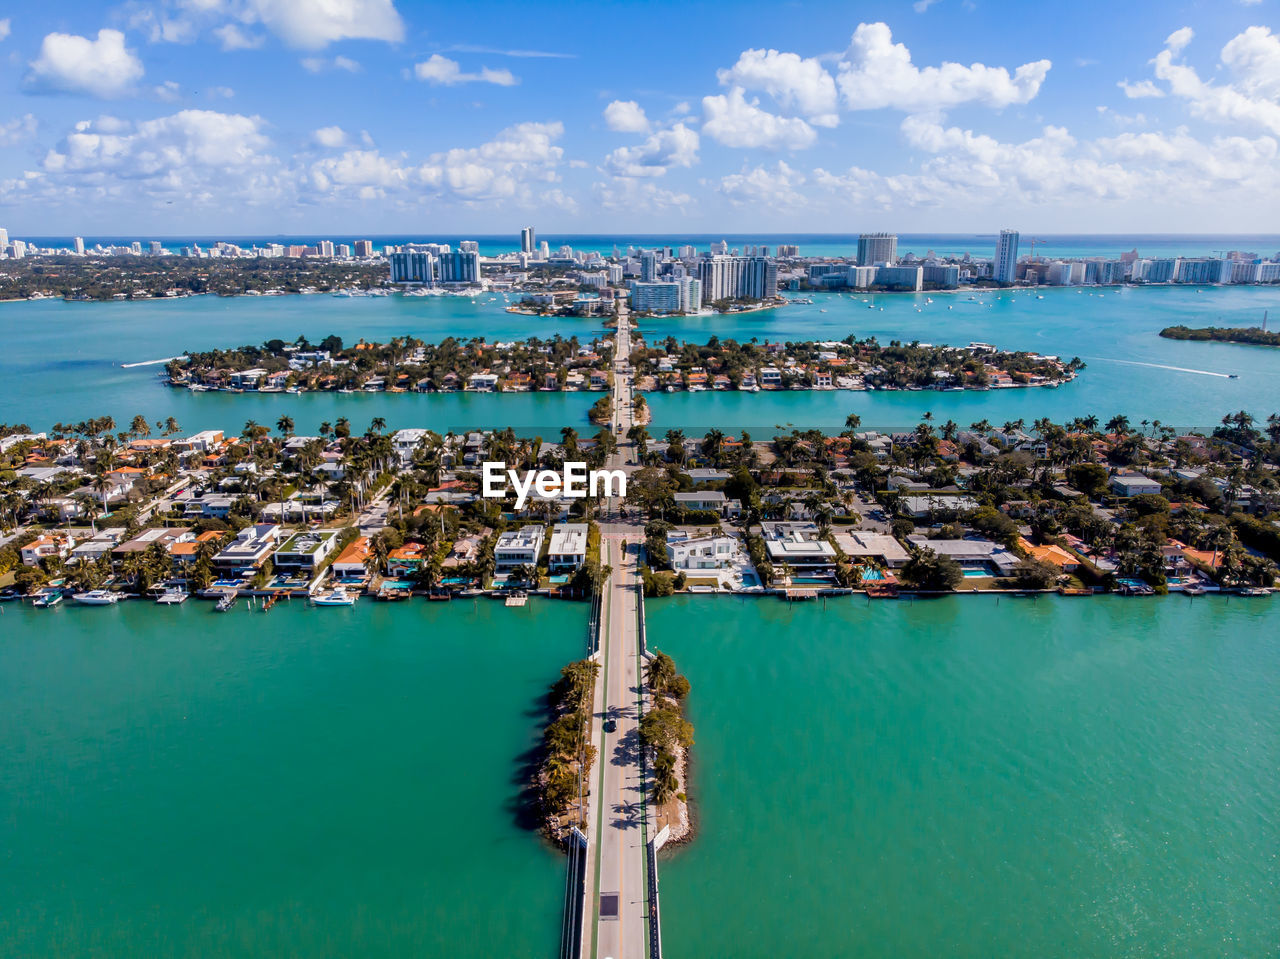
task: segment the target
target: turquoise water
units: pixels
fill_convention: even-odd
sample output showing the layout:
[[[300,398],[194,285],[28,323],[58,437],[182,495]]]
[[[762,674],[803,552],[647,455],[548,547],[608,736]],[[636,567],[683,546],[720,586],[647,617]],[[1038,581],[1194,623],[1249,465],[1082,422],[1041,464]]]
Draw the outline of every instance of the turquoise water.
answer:
[[[966,425],[984,418],[994,423],[1047,416],[1058,422],[1092,414],[1104,420],[1122,412],[1135,424],[1146,418],[1177,426],[1212,426],[1227,412],[1246,408],[1262,418],[1280,410],[1280,349],[1222,343],[1202,344],[1160,339],[1157,331],[1172,324],[1238,326],[1259,325],[1268,309],[1273,322],[1280,325],[1280,288],[1174,288],[1120,289],[1078,293],[1071,289],[980,294],[971,302],[968,294],[865,296],[816,295],[814,303],[726,319],[730,326],[718,329],[713,317],[649,323],[645,330],[702,341],[714,333],[744,340],[841,339],[848,335],[964,345],[974,341],[1085,360],[1088,366],[1076,381],[1057,388],[955,392],[829,392],[652,394],[649,399],[656,424],[701,432],[712,426],[771,436],[775,426],[841,428],[849,412],[860,414],[865,427],[913,427],[925,412]]]
[[[269,613],[219,613],[194,599],[178,608],[130,602],[115,608],[62,608],[48,612],[0,606],[0,851],[0,955],[16,957],[242,957],[555,956],[559,945],[564,859],[517,821],[522,756],[538,741],[545,690],[563,663],[582,654],[587,611],[577,604],[537,602],[517,610],[492,602],[361,604],[347,610],[281,604]]]
[[[1280,938],[1280,822],[1274,797],[1280,792],[1279,607],[1274,599],[1029,600],[959,597],[934,601],[833,600],[804,604],[691,597],[649,603],[650,644],[672,654],[694,688],[688,705],[696,731],[694,783],[697,841],[671,854],[661,867],[664,952],[672,959],[706,956],[986,957],[1212,957],[1236,959],[1273,955]]]
[[[1054,389],[1022,389],[979,392],[830,392],[650,394],[655,433],[675,427],[698,433],[712,426],[767,435],[777,426],[840,428],[849,412],[858,412],[867,427],[911,427],[926,412],[961,423],[1097,415],[1105,420],[1116,413],[1181,426],[1213,426],[1225,412],[1245,408],[1262,417],[1280,410],[1280,351],[1267,347],[1161,340],[1155,333],[1167,324],[1255,325],[1267,310],[1280,322],[1280,288],[1150,288],[1078,293],[1069,289],[979,295],[890,296],[862,297],[819,295],[815,303],[738,316],[658,319],[643,324],[645,334],[704,342],[713,334],[742,340],[839,339],[850,334],[963,345],[973,341],[1085,359],[1089,366],[1076,382]],[[555,436],[564,424],[586,429],[590,394],[195,394],[160,386],[156,367],[121,368],[120,364],[169,357],[185,350],[337,332],[348,342],[410,334],[429,340],[481,334],[492,340],[558,333],[588,338],[601,332],[597,320],[551,320],[505,313],[498,303],[451,298],[293,296],[265,298],[199,298],[141,303],[0,303],[0,326],[7,348],[0,356],[0,376],[8,386],[0,397],[0,420],[43,427],[109,413],[121,424],[141,412],[151,421],[173,415],[185,429],[239,429],[249,418],[269,425],[287,413],[303,433],[345,415],[358,430],[380,415],[391,427],[426,426],[442,431],[510,425],[525,435]]]

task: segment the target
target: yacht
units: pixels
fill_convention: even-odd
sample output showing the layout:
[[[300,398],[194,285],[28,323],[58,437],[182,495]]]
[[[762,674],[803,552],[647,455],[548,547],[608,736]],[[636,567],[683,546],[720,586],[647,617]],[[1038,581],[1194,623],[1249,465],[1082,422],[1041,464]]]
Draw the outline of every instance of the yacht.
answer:
[[[312,605],[323,606],[352,606],[356,601],[356,596],[347,592],[344,586],[338,586],[329,592],[315,595],[311,599]]]
[[[218,601],[215,608],[216,612],[225,612],[230,610],[236,605],[237,599],[237,593],[233,591],[225,592]]]
[[[120,601],[120,594],[102,589],[95,589],[85,592],[73,594],[73,599],[78,603],[85,605],[113,605]]]

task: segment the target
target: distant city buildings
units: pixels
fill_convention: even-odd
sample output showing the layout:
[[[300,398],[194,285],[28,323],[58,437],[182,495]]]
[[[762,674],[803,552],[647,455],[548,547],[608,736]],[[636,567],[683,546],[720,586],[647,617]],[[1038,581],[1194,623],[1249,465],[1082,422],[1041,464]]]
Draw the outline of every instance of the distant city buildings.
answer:
[[[522,253],[533,254],[537,248],[536,234],[534,228],[531,226],[522,229],[520,235],[520,248]]]

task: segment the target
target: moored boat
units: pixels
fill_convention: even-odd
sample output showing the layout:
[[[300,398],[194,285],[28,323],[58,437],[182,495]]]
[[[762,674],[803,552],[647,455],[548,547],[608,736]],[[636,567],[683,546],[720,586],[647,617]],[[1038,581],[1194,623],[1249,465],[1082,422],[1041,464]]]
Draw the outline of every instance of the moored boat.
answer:
[[[73,594],[74,601],[83,605],[102,606],[116,604],[121,598],[120,594],[102,589],[96,589]]]
[[[311,601],[314,606],[352,606],[356,601],[356,596],[350,593],[342,586],[338,586],[326,593],[322,593],[312,596]]]

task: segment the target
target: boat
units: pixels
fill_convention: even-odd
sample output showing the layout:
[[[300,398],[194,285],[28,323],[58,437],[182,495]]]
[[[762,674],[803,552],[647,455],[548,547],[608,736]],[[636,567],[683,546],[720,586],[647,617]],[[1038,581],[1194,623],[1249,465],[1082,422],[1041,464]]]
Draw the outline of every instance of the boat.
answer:
[[[1234,373],[1230,373],[1229,375],[1228,373],[1228,378],[1233,379],[1238,379],[1239,375]]]
[[[223,612],[228,611],[236,605],[237,599],[237,592],[230,591],[225,593],[218,601],[215,608],[216,612]]]
[[[116,604],[121,599],[120,594],[105,589],[96,589],[85,592],[75,593],[72,598],[75,602],[85,605],[103,606]]]
[[[352,606],[356,601],[356,596],[347,592],[344,586],[337,586],[331,591],[312,596],[311,601],[314,606]]]
[[[156,600],[157,604],[170,605],[181,604],[187,600],[188,594],[183,588],[167,588]]]
[[[1252,586],[1242,588],[1238,591],[1238,595],[1251,597],[1268,596],[1271,594],[1271,590],[1265,587]]]
[[[63,598],[62,590],[53,590],[39,593],[33,602],[33,606],[40,608],[52,608],[60,604]]]
[[[1206,590],[1201,586],[1192,584],[1184,587],[1181,591],[1184,595],[1191,596],[1201,596],[1206,594]]]

